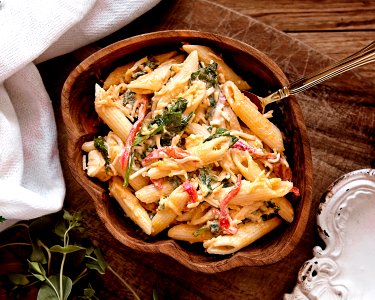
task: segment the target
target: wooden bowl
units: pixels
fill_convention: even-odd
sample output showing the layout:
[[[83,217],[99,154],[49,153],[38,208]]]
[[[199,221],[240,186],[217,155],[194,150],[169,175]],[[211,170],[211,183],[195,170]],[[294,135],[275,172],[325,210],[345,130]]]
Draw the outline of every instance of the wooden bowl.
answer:
[[[94,84],[102,82],[114,68],[149,54],[156,54],[179,48],[183,42],[205,45],[213,48],[216,52],[221,54],[230,66],[253,86],[253,92],[262,95],[288,84],[286,77],[278,66],[264,54],[244,43],[217,34],[186,30],[174,30],[145,34],[117,42],[95,53],[78,65],[68,77],[63,88],[61,108],[64,122],[66,126],[68,144],[67,149],[68,163],[72,173],[78,182],[91,195],[99,216],[110,233],[119,241],[132,249],[147,252],[167,254],[192,270],[213,273],[241,266],[259,266],[274,263],[284,258],[293,250],[303,234],[308,219],[312,196],[312,161],[306,129],[298,102],[293,96],[274,106],[274,121],[285,134],[286,154],[292,168],[294,185],[300,189],[301,197],[291,200],[295,210],[295,220],[290,224],[285,224],[253,244],[232,255],[222,256],[206,254],[202,245],[193,245],[169,239],[166,234],[151,238],[144,235],[130,219],[125,217],[124,213],[115,200],[109,197],[106,184],[89,178],[82,169],[82,156],[81,145],[100,132],[99,120],[94,110]]]

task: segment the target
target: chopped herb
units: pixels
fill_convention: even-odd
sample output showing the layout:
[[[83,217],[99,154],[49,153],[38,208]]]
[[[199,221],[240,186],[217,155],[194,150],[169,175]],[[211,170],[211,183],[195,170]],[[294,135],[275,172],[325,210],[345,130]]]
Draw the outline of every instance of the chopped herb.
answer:
[[[223,188],[232,187],[234,185],[230,180],[229,182],[229,178],[224,179],[223,182],[222,180]]]
[[[157,68],[159,66],[159,62],[157,60],[154,56],[152,56],[148,57],[148,59],[144,64],[143,62],[144,67],[148,67],[153,70]]]
[[[262,214],[261,217],[262,221],[266,221],[271,219],[275,217],[276,216],[278,215],[275,213],[271,213],[269,214]]]
[[[149,124],[149,128],[155,124],[158,126],[147,135],[143,135],[139,132],[134,142],[133,141],[133,146],[138,145],[152,136],[159,133],[163,133],[162,139],[166,140],[170,140],[175,134],[181,132],[187,125],[193,114],[191,112],[188,116],[184,116],[183,113],[186,110],[188,102],[186,99],[180,97],[174,104],[167,109],[161,114],[155,117]]]
[[[126,106],[128,104],[134,104],[135,100],[135,93],[128,89],[123,95],[123,106]]]
[[[6,217],[5,219],[4,217],[0,216],[0,223],[4,223],[2,222],[6,221]]]
[[[200,235],[209,230],[209,229],[206,225],[204,226],[203,226],[196,230],[196,231],[192,234],[196,237]]]
[[[218,222],[217,221],[213,221],[210,225],[210,230],[212,234],[216,236],[220,234],[220,226]]]
[[[131,77],[133,78],[131,79],[136,79],[141,76],[147,74],[147,72],[143,71],[140,71],[133,73]]]
[[[109,171],[110,159],[108,155],[108,152],[107,147],[106,147],[104,138],[99,136],[100,137],[94,137],[94,147],[101,153],[104,158],[105,162],[105,166],[106,172]]]
[[[215,62],[208,64],[206,68],[201,68],[197,71],[191,74],[190,82],[191,82],[198,79],[208,83],[209,86],[217,87],[218,85],[218,79],[217,66],[218,66],[216,62]]]
[[[231,138],[231,142],[230,147],[231,147],[237,142],[239,138],[230,134],[230,131],[224,128],[217,128],[215,133],[211,135],[203,141],[203,143],[219,137],[226,136]]]
[[[280,209],[280,207],[276,205],[273,201],[266,201],[265,204],[267,208],[273,208],[275,213],[279,213],[278,212]]]
[[[213,181],[217,181],[216,177],[209,175],[208,171],[206,168],[203,168],[199,169],[199,175],[198,177],[199,179],[207,188],[209,190],[208,195],[212,193],[213,189],[211,185],[212,180]]]
[[[174,189],[175,189],[180,186],[182,182],[180,178],[177,176],[172,176],[174,177],[170,178],[170,180],[172,184]]]
[[[211,107],[215,107],[217,103],[217,101],[215,100],[213,95],[211,95],[208,97],[209,101],[209,106]]]
[[[124,180],[124,184],[123,184],[125,187],[128,186],[130,174],[132,167],[134,159],[134,153],[133,151],[130,155],[130,159],[129,159],[127,168],[125,173]]]

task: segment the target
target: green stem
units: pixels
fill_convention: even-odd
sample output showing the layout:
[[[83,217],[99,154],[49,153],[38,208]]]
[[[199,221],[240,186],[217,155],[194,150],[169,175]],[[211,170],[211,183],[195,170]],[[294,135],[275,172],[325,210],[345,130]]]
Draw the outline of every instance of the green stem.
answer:
[[[5,244],[0,246],[0,249],[3,248],[10,246],[14,246],[23,245],[32,246],[31,243],[24,243],[18,242],[20,243],[11,243]]]
[[[132,292],[135,298],[135,299],[140,300],[139,296],[136,293],[128,283],[114,270],[112,269],[110,265],[107,265],[107,269],[113,273],[121,282],[124,285]]]
[[[80,279],[87,275],[87,273],[88,269],[86,267],[76,278],[72,283],[72,285],[73,285],[79,281]]]
[[[55,287],[50,280],[46,277],[46,280],[47,282],[52,288],[55,292],[57,296],[58,299],[61,300],[62,300],[60,297],[59,293],[58,292]]]
[[[48,277],[50,273],[51,261],[51,252],[50,252],[48,247],[40,240],[38,240],[38,243],[44,248],[47,253],[48,258],[47,271],[47,277]]]
[[[63,290],[63,273],[64,265],[66,257],[66,253],[63,253],[63,256],[60,269],[60,282],[59,286],[60,290],[60,295],[61,299],[64,299]]]

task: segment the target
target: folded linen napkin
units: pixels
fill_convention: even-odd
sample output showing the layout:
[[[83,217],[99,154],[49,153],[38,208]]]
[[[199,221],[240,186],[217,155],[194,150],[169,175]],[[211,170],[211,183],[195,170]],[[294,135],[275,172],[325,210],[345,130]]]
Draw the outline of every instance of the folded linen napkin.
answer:
[[[69,52],[103,37],[123,27],[157,4],[161,0],[48,0],[0,0],[0,157],[0,216],[7,220],[0,224],[0,232],[18,221],[35,218],[61,209],[65,193],[65,187],[58,155],[56,127],[51,102],[35,64]]]

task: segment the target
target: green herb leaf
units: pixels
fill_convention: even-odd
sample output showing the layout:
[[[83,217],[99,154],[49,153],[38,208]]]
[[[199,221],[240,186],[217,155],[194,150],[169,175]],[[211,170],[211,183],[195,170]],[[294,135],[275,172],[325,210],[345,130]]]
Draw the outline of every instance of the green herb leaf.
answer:
[[[130,174],[132,167],[134,159],[134,153],[133,151],[130,155],[130,157],[128,161],[128,165],[125,173],[123,186],[126,187],[128,186]]]
[[[205,68],[201,68],[197,71],[191,74],[190,82],[191,82],[198,79],[208,83],[208,86],[218,87],[218,79],[217,66],[218,66],[216,62],[214,62],[206,66]]]
[[[6,217],[5,219],[4,217],[0,216],[0,223],[4,223],[2,222],[6,221]]]
[[[155,124],[158,126],[147,135],[143,135],[139,132],[136,137],[133,143],[133,147],[138,145],[152,136],[159,133],[162,133],[162,139],[168,139],[169,135],[173,137],[176,133],[183,131],[192,117],[193,113],[190,113],[187,117],[182,114],[186,110],[188,102],[185,98],[179,97],[176,102],[167,109],[163,111],[163,113],[157,116],[147,125],[151,128]]]
[[[29,284],[30,282],[27,278],[27,276],[23,274],[9,274],[7,275],[9,279],[10,280],[16,285],[21,286]]]
[[[63,247],[59,245],[55,245],[50,248],[50,249],[51,252],[55,252],[59,253],[66,254],[74,252],[81,250],[84,250],[85,248],[75,245],[69,245],[65,247]]]
[[[217,179],[209,174],[207,169],[206,168],[203,168],[199,169],[199,175],[198,177],[202,184],[208,189],[209,193],[210,194],[213,190],[212,185],[211,187],[211,182],[213,181],[217,181]]]
[[[231,142],[230,147],[231,147],[237,142],[239,138],[236,136],[232,136],[230,133],[230,131],[224,128],[217,128],[214,134],[211,135],[204,140],[203,143],[219,137],[226,136],[231,138]]]
[[[90,284],[89,283],[89,287],[84,289],[84,296],[79,298],[86,299],[92,299],[92,298],[95,294],[95,290],[92,288]]]
[[[209,230],[209,228],[205,225],[201,227],[194,232],[193,235],[196,237],[200,235]]]
[[[93,260],[87,263],[86,264],[87,268],[94,270],[95,270],[101,274],[105,274],[106,268],[107,268],[107,264],[104,259],[99,249],[95,249],[94,252],[96,259],[93,259],[93,257],[88,257],[92,259]]]
[[[144,63],[142,64],[146,67],[148,67],[153,70],[157,68],[159,66],[159,62],[157,60],[154,56],[149,56],[147,61]]]
[[[110,159],[108,155],[108,150],[105,144],[105,140],[104,138],[99,136],[100,137],[94,137],[93,142],[94,140],[94,146],[102,155],[105,161],[105,165],[106,171],[108,171],[110,162]]]
[[[128,104],[133,104],[135,101],[135,93],[128,89],[128,91],[127,89],[123,95],[123,106],[126,106]]]
[[[60,284],[60,276],[56,275],[51,275],[53,276],[48,277],[48,281],[45,282],[41,287],[39,291],[37,296],[37,300],[54,300],[58,299],[63,300],[67,300],[71,292],[72,288],[72,280],[68,277],[64,275],[62,277],[62,287],[63,297],[62,299],[60,294],[59,296]]]
[[[35,276],[38,280],[42,281],[46,280],[46,272],[42,265],[43,264],[41,264],[37,262],[32,262],[28,260],[28,264],[30,273]]]
[[[220,234],[220,226],[218,221],[213,221],[210,225],[210,230],[213,235],[216,236]]]

